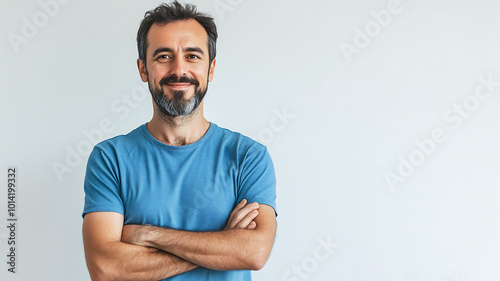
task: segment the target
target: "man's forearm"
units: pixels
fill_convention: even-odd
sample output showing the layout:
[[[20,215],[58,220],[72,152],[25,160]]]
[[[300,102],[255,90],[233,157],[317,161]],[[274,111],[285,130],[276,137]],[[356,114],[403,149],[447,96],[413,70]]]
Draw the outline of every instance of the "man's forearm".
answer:
[[[92,254],[87,255],[87,262],[92,280],[158,280],[171,277],[194,269],[198,266],[172,254],[161,251],[157,249],[134,245],[116,241],[107,243],[105,251],[92,251]]]
[[[216,270],[239,270],[241,269],[258,270],[262,268],[268,256],[270,249],[266,249],[266,243],[264,235],[259,233],[255,230],[237,229],[233,229],[215,232],[194,232],[184,231],[155,227],[151,227],[149,232],[144,238],[144,242],[149,246],[166,251],[201,266]]]
[[[276,220],[274,208],[267,205],[249,204],[245,206],[246,200],[242,200],[232,212],[224,230],[212,232],[193,232],[152,226],[136,225],[125,225],[123,228],[121,241],[132,244],[156,248],[172,254],[200,266],[216,270],[260,270],[264,265],[270,255],[276,232]],[[259,208],[258,212],[254,208]]]

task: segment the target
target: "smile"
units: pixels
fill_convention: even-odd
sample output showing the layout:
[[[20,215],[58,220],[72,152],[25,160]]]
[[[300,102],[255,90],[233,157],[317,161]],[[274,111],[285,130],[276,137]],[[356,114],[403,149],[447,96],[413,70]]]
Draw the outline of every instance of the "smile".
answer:
[[[168,83],[166,84],[169,88],[176,89],[185,89],[191,86],[193,84],[189,83]]]

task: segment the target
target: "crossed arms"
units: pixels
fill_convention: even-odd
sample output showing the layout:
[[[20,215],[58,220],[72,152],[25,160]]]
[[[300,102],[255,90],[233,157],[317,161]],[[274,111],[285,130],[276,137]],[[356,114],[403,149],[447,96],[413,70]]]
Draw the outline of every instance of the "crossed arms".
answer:
[[[270,254],[276,231],[276,221],[274,209],[267,205],[260,205],[256,203],[247,204],[246,200],[242,200],[231,213],[224,230],[213,232],[191,232],[150,226],[136,225],[129,225],[123,226],[124,219],[121,214],[113,212],[97,212],[85,214],[83,225],[83,234],[84,246],[87,264],[91,278],[95,281],[108,280],[158,280],[170,277],[192,270],[199,266],[216,270],[258,270],[263,267]]]

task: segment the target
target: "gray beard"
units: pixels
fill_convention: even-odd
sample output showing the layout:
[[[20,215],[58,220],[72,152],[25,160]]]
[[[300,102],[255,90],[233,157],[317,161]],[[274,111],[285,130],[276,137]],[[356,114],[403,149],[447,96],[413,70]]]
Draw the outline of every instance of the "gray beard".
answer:
[[[204,97],[208,89],[208,84],[204,89],[200,89],[198,85],[195,89],[195,94],[188,100],[184,99],[185,91],[172,91],[173,97],[171,100],[167,95],[166,96],[162,87],[156,88],[152,88],[150,83],[148,81],[148,85],[154,101],[160,110],[160,114],[166,117],[186,116],[190,114],[198,108]]]

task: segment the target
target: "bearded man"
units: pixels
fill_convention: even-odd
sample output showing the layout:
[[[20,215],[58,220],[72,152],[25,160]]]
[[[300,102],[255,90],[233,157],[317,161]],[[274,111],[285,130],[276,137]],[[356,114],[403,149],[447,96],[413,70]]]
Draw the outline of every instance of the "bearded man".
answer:
[[[92,280],[251,280],[251,270],[261,270],[270,255],[276,231],[276,183],[273,163],[265,146],[243,135],[220,127],[203,117],[203,99],[214,76],[217,32],[213,18],[197,11],[195,6],[174,1],[147,12],[138,30],[137,41],[139,56],[137,63],[141,79],[148,84],[152,96],[154,113],[152,119],[126,135],[118,136],[97,144],[89,157],[84,183],[85,203],[83,214],[83,236],[86,261]]]

